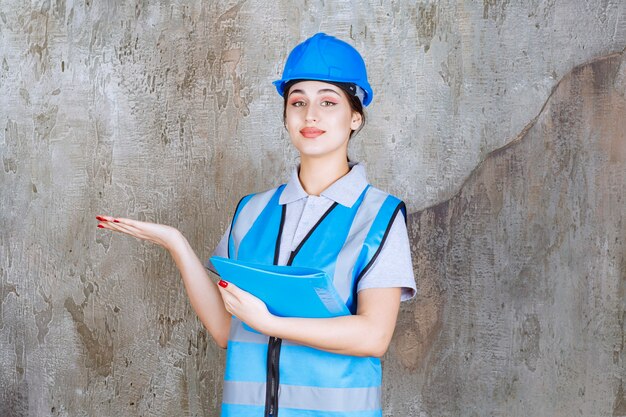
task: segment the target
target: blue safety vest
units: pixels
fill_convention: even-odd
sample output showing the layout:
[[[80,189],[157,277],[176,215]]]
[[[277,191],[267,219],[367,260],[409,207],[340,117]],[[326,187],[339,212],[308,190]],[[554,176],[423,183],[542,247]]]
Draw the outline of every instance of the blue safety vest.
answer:
[[[228,343],[221,417],[354,417],[381,417],[381,366],[379,358],[354,356],[332,353],[250,331],[237,318],[233,316]],[[381,248],[397,213],[401,211],[406,220],[406,208],[401,200],[368,184],[352,208],[335,203],[324,214],[290,255],[288,265],[312,267],[321,269],[328,273],[343,300],[352,313],[356,313],[357,283],[373,263]],[[278,203],[285,184],[268,191],[246,196],[238,204],[231,225],[228,247],[228,258],[272,265],[278,263],[282,230],[287,206]]]

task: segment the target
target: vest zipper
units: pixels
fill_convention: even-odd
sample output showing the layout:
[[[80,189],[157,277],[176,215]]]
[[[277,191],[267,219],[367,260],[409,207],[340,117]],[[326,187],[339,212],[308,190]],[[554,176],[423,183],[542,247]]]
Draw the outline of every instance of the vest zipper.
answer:
[[[267,363],[266,384],[266,400],[264,417],[276,417],[278,413],[279,368],[279,362],[282,339],[271,336],[268,341]],[[276,242],[273,265],[278,265],[278,261],[280,250],[281,240],[286,213],[287,206],[285,203],[282,207],[280,223]]]
[[[279,377],[279,362],[282,339],[271,336],[268,342],[267,367],[266,396],[265,417],[276,417],[278,413],[278,399]]]
[[[277,417],[278,411],[279,370],[279,362],[282,339],[270,336],[268,342],[267,365],[266,394],[266,401],[264,417]],[[323,220],[339,204],[335,201],[331,206],[305,236],[296,249],[291,252],[288,260],[287,265],[292,265],[295,257],[304,244]],[[278,256],[280,247],[280,243],[286,210],[286,203],[283,207],[280,227],[275,250],[274,265],[278,265]]]

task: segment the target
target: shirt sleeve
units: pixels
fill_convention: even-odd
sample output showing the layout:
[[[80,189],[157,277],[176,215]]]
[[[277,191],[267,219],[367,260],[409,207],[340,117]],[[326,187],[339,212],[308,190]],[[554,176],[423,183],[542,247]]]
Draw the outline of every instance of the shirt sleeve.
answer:
[[[395,218],[382,248],[374,262],[370,268],[360,280],[357,287],[357,292],[369,288],[379,288],[402,287],[401,301],[406,301],[414,297],[417,292],[411,257],[410,245],[405,220],[400,212]]]
[[[204,266],[210,271],[219,276],[219,275],[210,260],[210,257],[215,256],[223,257],[228,258],[228,240],[229,238],[231,225],[229,224],[225,232],[217,246],[209,258],[206,261]]]

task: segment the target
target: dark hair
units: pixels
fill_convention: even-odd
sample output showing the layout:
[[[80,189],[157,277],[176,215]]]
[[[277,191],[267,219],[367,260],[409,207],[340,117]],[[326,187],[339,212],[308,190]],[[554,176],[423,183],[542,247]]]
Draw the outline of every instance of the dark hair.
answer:
[[[350,132],[350,138],[362,129],[366,120],[364,110],[361,101],[357,96],[353,94],[354,89],[351,90],[350,87],[347,83],[343,83],[327,81],[322,81],[336,86],[343,90],[347,97],[351,110],[360,114],[362,118],[362,122],[359,128]],[[287,100],[290,88],[296,83],[301,81],[305,81],[307,80],[291,80],[285,84],[283,98],[284,96],[283,109],[283,123],[285,123],[286,117]]]

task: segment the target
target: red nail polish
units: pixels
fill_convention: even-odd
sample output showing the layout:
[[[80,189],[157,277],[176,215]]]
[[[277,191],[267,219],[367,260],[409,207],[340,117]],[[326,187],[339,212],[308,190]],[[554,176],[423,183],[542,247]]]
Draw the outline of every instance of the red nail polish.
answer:
[[[225,288],[229,285],[228,284],[226,281],[221,280],[217,283],[222,287]]]
[[[100,224],[98,224],[97,227],[102,228],[104,228],[104,226]]]
[[[101,216],[96,216],[96,219],[102,221],[106,221],[106,219]]]
[[[113,222],[118,223],[119,223],[119,220],[115,219],[114,218]]]

